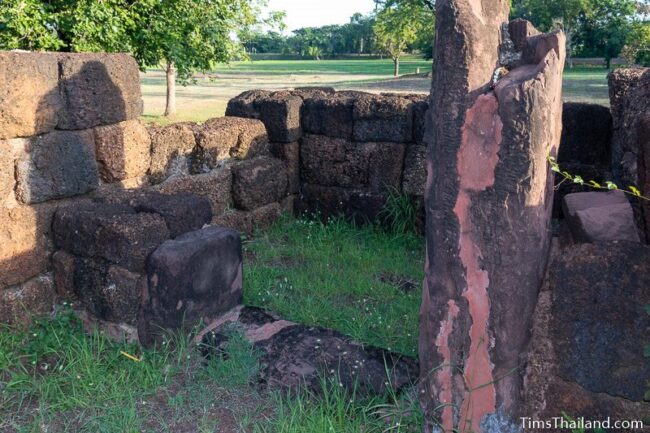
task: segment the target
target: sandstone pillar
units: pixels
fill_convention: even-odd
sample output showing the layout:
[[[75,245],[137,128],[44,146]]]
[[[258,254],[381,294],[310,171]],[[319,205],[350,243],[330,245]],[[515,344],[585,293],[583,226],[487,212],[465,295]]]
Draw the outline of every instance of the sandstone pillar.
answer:
[[[432,109],[428,124],[428,175],[426,191],[427,231],[427,263],[421,315],[420,349],[422,402],[426,413],[425,431],[496,432],[517,431],[522,375],[522,355],[528,341],[532,315],[543,277],[549,248],[553,180],[546,158],[556,153],[560,141],[562,104],[561,97],[562,71],[565,57],[563,33],[540,35],[528,22],[518,20],[507,25],[508,0],[439,0],[437,4],[437,34],[432,92]],[[503,65],[510,71],[494,83],[495,70]]]

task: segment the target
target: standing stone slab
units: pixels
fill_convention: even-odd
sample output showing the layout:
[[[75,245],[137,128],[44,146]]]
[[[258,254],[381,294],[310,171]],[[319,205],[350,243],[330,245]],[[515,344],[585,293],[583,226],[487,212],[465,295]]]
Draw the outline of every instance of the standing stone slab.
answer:
[[[141,95],[138,65],[134,58],[127,54],[117,54],[76,53],[60,55],[60,91],[63,101],[64,109],[59,115],[58,129],[74,130],[91,128],[102,125],[107,125],[138,118],[142,114],[143,106]]]
[[[413,142],[413,102],[409,99],[397,96],[367,95],[359,98],[355,101],[353,113],[354,123],[354,140],[361,142]]]
[[[58,63],[58,54],[52,53],[17,52],[0,52],[0,139],[31,136],[45,133],[54,129],[58,121],[58,116],[62,108],[62,102],[58,87],[59,70]]]
[[[27,204],[39,203],[54,199],[59,199],[87,193],[97,188],[98,184],[98,170],[95,158],[95,145],[93,131],[56,131],[29,139],[29,149],[18,158],[16,165],[16,172],[17,184],[16,193],[19,200]]]
[[[240,162],[232,167],[233,177],[233,199],[236,207],[243,210],[252,210],[258,207],[275,202],[281,201],[287,195],[287,172],[285,164],[279,159],[268,157],[260,157],[249,160]]]
[[[242,299],[242,254],[239,234],[232,230],[213,226],[189,233],[162,244],[151,256],[147,264],[148,292],[144,297],[145,302],[138,328],[141,343],[149,345],[154,342],[161,329],[191,329],[202,321],[206,323],[241,303]]]
[[[490,84],[499,60],[509,6],[508,0],[450,0],[436,3],[437,38],[435,51],[431,107],[445,108],[430,114],[432,129],[427,133],[432,144],[427,161],[429,174],[426,189],[427,235],[427,263],[421,311],[420,353],[421,394],[426,416],[425,432],[435,431],[439,419],[445,431],[505,432],[518,428],[522,376],[520,360],[528,342],[528,334],[548,255],[553,184],[547,156],[556,154],[561,134],[561,90],[565,40],[561,33],[532,37],[516,42],[524,51],[510,55],[522,59],[492,89]]]
[[[150,164],[151,141],[147,129],[139,120],[130,120],[116,124],[95,128],[96,156],[101,177],[104,182],[110,183],[144,176],[148,171]]]

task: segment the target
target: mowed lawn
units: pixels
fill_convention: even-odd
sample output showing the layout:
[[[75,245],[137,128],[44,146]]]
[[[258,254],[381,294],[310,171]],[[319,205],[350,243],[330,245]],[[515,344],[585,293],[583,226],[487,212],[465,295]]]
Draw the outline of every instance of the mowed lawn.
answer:
[[[244,91],[252,89],[267,89],[272,90],[308,86],[330,86],[340,90],[361,90],[376,93],[387,92],[410,93],[429,93],[431,79],[423,75],[431,70],[432,62],[416,57],[407,57],[401,61],[401,78],[393,79],[393,64],[391,59],[327,60],[267,60],[239,62],[221,66],[211,73],[198,75],[189,85],[178,87],[177,102],[178,113],[174,121],[204,121],[210,118],[224,115],[228,100]],[[588,102],[608,105],[607,70],[603,68],[580,67],[565,70],[564,97],[565,101]],[[141,75],[142,88],[145,104],[144,120],[167,124],[170,120],[162,117],[165,105],[165,74],[159,70],[151,70]],[[419,71],[422,76],[414,75]]]

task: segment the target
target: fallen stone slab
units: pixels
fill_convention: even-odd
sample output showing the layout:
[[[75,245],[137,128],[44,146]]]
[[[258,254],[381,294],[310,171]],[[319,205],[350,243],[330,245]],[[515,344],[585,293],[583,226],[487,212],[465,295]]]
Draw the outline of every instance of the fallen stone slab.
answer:
[[[146,346],[153,344],[166,329],[190,330],[201,322],[208,323],[242,302],[242,255],[240,235],[232,230],[220,227],[211,226],[203,229],[188,233],[165,242],[152,253],[147,263],[147,292],[143,297],[143,305],[138,323],[139,341]]]
[[[638,231],[635,223],[633,210],[624,193],[620,191],[613,191],[609,192],[588,192],[569,194],[564,197],[563,204],[563,212],[573,240],[579,243],[623,240],[636,242],[640,241]]]
[[[203,354],[207,357],[224,356],[224,346],[233,331],[242,333],[261,353],[260,363],[262,370],[260,380],[263,386],[273,389],[289,389],[298,390],[305,386],[316,393],[322,391],[322,379],[331,380],[334,385],[342,386],[347,391],[363,396],[382,394],[390,390],[398,392],[416,382],[418,374],[418,363],[411,358],[377,348],[365,346],[333,330],[302,325],[283,320],[273,313],[250,307],[238,307],[215,321],[196,338],[200,341]]]

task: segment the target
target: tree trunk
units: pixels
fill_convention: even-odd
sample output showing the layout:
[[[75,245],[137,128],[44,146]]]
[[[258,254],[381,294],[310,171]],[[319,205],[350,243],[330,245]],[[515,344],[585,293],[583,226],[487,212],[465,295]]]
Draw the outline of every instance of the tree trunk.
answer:
[[[395,58],[393,59],[394,63],[394,77],[398,77],[400,72],[400,60],[399,58]]]
[[[175,116],[176,112],[176,69],[174,63],[168,60],[166,67],[166,79],[167,87],[166,100],[165,117],[171,117]]]
[[[565,52],[563,33],[528,38],[538,33],[528,22],[519,19],[509,25],[514,45],[524,58],[494,86],[491,81],[499,61],[503,26],[508,18],[509,0],[448,0],[436,2],[437,30],[430,112],[427,119],[428,175],[425,198],[427,258],[421,315],[420,342],[420,394],[426,418],[425,432],[430,433],[442,426],[444,432],[476,432],[517,431],[522,385],[522,366],[534,309],[544,274],[549,247],[553,180],[546,158],[556,153],[561,133],[561,89]]]

